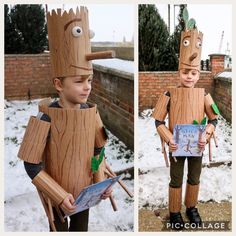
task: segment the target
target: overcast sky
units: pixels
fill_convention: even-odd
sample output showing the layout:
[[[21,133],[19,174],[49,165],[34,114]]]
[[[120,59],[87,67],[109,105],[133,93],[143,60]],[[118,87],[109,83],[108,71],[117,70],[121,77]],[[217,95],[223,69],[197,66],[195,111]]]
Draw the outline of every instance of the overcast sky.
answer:
[[[199,30],[203,32],[204,35],[203,40],[203,44],[202,59],[207,59],[209,54],[215,53],[219,53],[219,49],[222,33],[224,30],[224,36],[221,51],[221,53],[226,53],[227,43],[231,55],[232,51],[232,6],[229,4],[188,4],[189,17],[195,19]],[[89,14],[90,28],[95,31],[95,36],[91,41],[111,41],[118,42],[122,41],[125,35],[126,41],[131,41],[134,33],[134,19],[137,24],[139,23],[134,18],[134,5],[130,4],[88,4]],[[159,12],[167,24],[168,22],[168,9],[167,4],[156,4]],[[65,4],[48,4],[48,9],[64,8],[66,10],[73,8],[75,9],[77,5]],[[170,14],[171,24],[171,30],[173,33],[174,25],[174,7],[171,3],[171,10]],[[175,6],[175,15],[177,18],[179,11],[179,7]],[[176,17],[175,24],[179,22]]]
[[[95,36],[91,41],[105,41],[122,42],[125,35],[126,41],[131,41],[134,33],[134,11],[135,9],[133,5],[129,4],[88,4],[87,7],[89,11],[89,22],[90,28],[95,32]],[[48,4],[48,10],[59,8],[63,8],[68,11],[70,8],[76,9],[78,5],[66,4]]]
[[[196,21],[197,27],[203,34],[203,44],[202,59],[207,59],[209,54],[218,53],[222,32],[224,30],[224,36],[222,46],[221,53],[226,53],[227,43],[229,44],[230,54],[232,54],[232,6],[229,4],[210,4],[212,5],[207,4],[201,5],[203,4],[188,4],[187,6],[189,14],[189,18],[194,18]],[[156,4],[157,7],[161,16],[162,16],[167,24],[168,21],[168,4]],[[172,4],[170,13],[171,17],[171,32],[174,28],[174,7]],[[177,18],[179,11],[179,7],[175,6],[175,13]],[[177,25],[178,21],[176,18],[175,22]]]

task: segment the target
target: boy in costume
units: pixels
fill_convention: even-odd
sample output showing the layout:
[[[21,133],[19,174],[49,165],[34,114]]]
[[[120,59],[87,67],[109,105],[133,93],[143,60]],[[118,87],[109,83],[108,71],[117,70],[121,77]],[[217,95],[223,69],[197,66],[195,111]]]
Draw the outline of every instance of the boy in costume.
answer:
[[[170,169],[169,198],[169,210],[171,227],[175,229],[182,229],[185,224],[181,215],[182,195],[182,185],[184,170],[184,165],[186,158],[188,162],[188,171],[186,188],[185,193],[185,198],[186,214],[190,221],[190,223],[202,224],[202,220],[196,207],[198,200],[198,196],[202,163],[202,156],[198,157],[190,157],[186,156],[180,157],[173,157],[172,152],[178,150],[178,145],[174,143],[173,134],[173,129],[176,124],[192,124],[196,123],[200,124],[206,114],[208,118],[208,123],[206,127],[206,134],[205,138],[200,139],[198,144],[199,148],[204,150],[206,143],[209,142],[217,124],[217,119],[219,111],[210,94],[205,94],[204,88],[193,88],[199,79],[200,71],[200,65],[203,34],[196,29],[194,19],[188,20],[187,8],[184,13],[186,29],[181,34],[180,48],[179,69],[180,86],[177,88],[172,88],[164,94],[160,95],[152,115],[155,119],[155,123],[157,131],[161,138],[164,155],[165,155],[165,142],[169,147]],[[168,114],[169,126],[165,126],[165,119]],[[168,161],[166,157],[166,162],[168,167]]]
[[[71,214],[75,209],[74,200],[79,194],[83,188],[107,178],[108,168],[104,158],[97,161],[101,162],[98,171],[92,171],[92,165],[91,160],[100,153],[107,140],[107,136],[97,108],[96,104],[88,104],[87,100],[91,91],[91,87],[93,71],[91,60],[114,57],[114,53],[111,51],[91,53],[90,39],[95,34],[89,29],[88,14],[88,10],[84,7],[79,7],[75,13],[72,9],[68,12],[59,9],[47,13],[48,33],[51,64],[52,66],[53,83],[59,95],[59,101],[52,102],[51,99],[44,99],[39,104],[39,113],[37,117],[31,117],[28,124],[18,155],[24,162],[25,169],[38,191],[41,200],[49,220],[51,231],[87,231],[88,227],[89,209],[70,216],[70,227],[66,218],[64,220],[64,214]],[[114,204],[111,194],[113,190],[109,189],[103,194],[102,199],[110,198],[111,202]]]

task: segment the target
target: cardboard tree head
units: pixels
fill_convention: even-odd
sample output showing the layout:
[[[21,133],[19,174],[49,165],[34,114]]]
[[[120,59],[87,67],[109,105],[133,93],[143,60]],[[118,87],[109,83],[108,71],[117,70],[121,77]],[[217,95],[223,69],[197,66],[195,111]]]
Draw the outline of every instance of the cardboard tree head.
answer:
[[[52,13],[48,12],[47,15],[48,35],[49,43],[50,57],[51,61],[53,78],[61,77],[76,76],[85,76],[93,74],[92,61],[90,60],[114,57],[114,52],[111,51],[95,53],[91,53],[91,45],[90,40],[95,34],[89,29],[88,10],[84,7],[80,7],[80,10],[77,6],[76,13],[71,9],[67,12],[57,8],[57,11],[53,10]]]
[[[183,12],[183,16],[185,23],[185,30],[181,32],[180,50],[179,63],[179,70],[184,69],[195,69],[199,71],[200,71],[201,61],[202,42],[203,36],[202,32],[198,31],[195,25],[196,25],[195,20],[191,18],[192,19],[188,20],[188,13],[186,7]]]

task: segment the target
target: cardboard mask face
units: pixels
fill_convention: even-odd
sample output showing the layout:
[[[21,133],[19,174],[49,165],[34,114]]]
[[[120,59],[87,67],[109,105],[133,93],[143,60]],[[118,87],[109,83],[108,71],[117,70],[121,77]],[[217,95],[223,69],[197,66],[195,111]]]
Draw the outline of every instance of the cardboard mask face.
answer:
[[[62,13],[61,9],[53,10],[51,15],[49,12],[47,15],[49,46],[52,66],[53,78],[58,77],[72,76],[83,75],[88,75],[93,74],[92,63],[86,59],[86,54],[91,53],[90,34],[88,18],[88,10],[84,7],[80,7],[80,11],[77,7],[75,14],[72,9],[68,12],[65,11]]]
[[[202,42],[203,34],[196,29],[191,29],[193,30],[183,31],[181,34],[180,49],[179,66],[179,70],[184,69],[196,69],[200,71],[201,58]]]

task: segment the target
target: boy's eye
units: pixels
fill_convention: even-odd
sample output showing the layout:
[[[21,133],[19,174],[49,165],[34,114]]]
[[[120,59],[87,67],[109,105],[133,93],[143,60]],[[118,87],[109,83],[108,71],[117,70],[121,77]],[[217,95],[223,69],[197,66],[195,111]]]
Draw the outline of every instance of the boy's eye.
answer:
[[[74,82],[76,83],[82,83],[82,81],[81,80],[77,80],[77,81]]]

